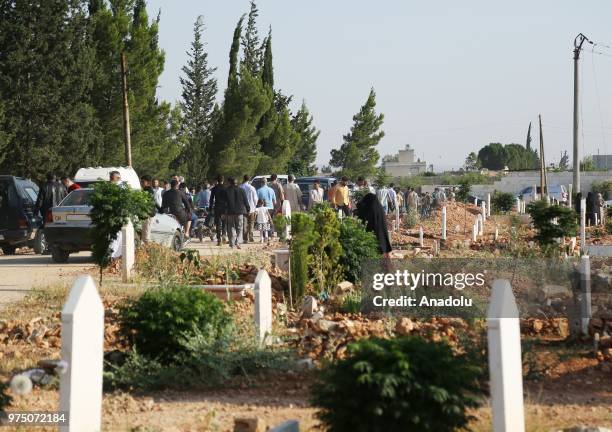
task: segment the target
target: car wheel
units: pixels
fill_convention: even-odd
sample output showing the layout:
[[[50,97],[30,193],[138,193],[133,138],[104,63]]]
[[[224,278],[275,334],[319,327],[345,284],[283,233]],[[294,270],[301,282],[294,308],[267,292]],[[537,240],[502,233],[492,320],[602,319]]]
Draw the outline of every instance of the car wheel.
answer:
[[[47,243],[45,234],[43,229],[38,229],[38,230],[35,237],[33,247],[35,253],[38,254],[44,254],[49,252],[48,245]]]
[[[182,249],[182,245],[183,241],[182,240],[182,236],[180,232],[176,232],[173,237],[172,240],[171,246],[173,250],[178,252]]]
[[[2,251],[4,255],[12,255],[14,254],[16,250],[16,246],[6,245],[1,247]]]
[[[52,260],[56,263],[65,263],[68,261],[70,253],[58,247],[51,247],[51,254]]]

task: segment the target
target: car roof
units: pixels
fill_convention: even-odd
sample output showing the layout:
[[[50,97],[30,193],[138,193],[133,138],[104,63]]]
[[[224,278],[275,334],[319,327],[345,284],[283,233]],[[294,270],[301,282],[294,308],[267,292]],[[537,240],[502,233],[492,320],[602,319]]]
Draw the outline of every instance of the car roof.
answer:
[[[135,170],[131,167],[98,167],[80,168],[75,175],[74,181],[77,183],[82,182],[86,182],[109,181],[109,173],[112,171],[117,171],[120,173],[122,181],[128,184],[132,189],[139,190],[141,189],[140,180]]]

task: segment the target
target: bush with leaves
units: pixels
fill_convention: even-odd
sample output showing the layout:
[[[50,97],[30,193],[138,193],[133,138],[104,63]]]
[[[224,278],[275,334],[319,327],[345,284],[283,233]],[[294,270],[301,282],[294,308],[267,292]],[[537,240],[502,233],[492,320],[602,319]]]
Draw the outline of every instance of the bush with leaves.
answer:
[[[231,315],[226,311],[224,303],[213,295],[192,287],[180,285],[152,288],[138,298],[130,300],[121,307],[120,314],[121,327],[122,333],[129,337],[133,346],[144,356],[158,359],[163,363],[168,363],[179,353],[184,349],[182,340],[197,331],[216,337],[224,332],[226,327],[231,324]]]
[[[472,177],[464,176],[459,179],[458,183],[459,185],[458,189],[456,193],[456,197],[457,201],[463,202],[467,202],[469,198],[471,187],[473,183]]]
[[[556,238],[561,238],[565,236],[576,236],[578,229],[576,212],[572,209],[564,206],[556,205],[550,205],[544,200],[536,200],[528,204],[527,211],[531,217],[532,222],[535,228],[538,232],[536,238],[541,247],[548,247],[554,243]]]
[[[288,218],[281,214],[278,214],[274,216],[273,221],[274,229],[278,234],[280,239],[282,240],[286,240],[286,228],[288,224]]]
[[[415,227],[419,222],[420,218],[418,213],[416,209],[412,208],[410,208],[404,217],[404,226],[409,229],[411,229]]]
[[[358,219],[350,217],[342,220],[340,227],[340,235],[339,239],[342,247],[343,253],[340,259],[340,263],[343,269],[343,276],[345,280],[353,282],[360,280],[363,260],[380,258],[379,248],[377,240],[374,234],[366,230],[365,225]]]
[[[340,264],[340,259],[343,253],[343,250],[339,240],[340,234],[340,222],[335,211],[325,203],[321,203],[314,206],[310,213],[314,216],[315,232],[317,236],[310,250],[312,258],[312,271],[314,276],[313,281],[314,287],[319,293],[331,290],[340,281],[343,271]]]
[[[498,213],[506,213],[512,210],[516,203],[516,199],[514,195],[510,193],[496,191],[491,198],[492,210]]]
[[[290,247],[291,259],[291,283],[297,299],[301,298],[305,292],[310,280],[309,273],[309,267],[311,263],[309,252],[317,236],[314,230],[314,221],[311,215],[302,213],[295,213],[292,218],[291,233],[292,239]]]
[[[126,186],[120,186],[111,182],[99,182],[94,185],[94,189],[90,199],[92,207],[90,214],[92,222],[92,254],[94,261],[100,266],[100,278],[102,274],[102,269],[110,264],[111,254],[110,247],[113,241],[117,239],[118,234],[122,227],[130,220],[134,221],[146,219],[150,216],[154,207],[153,199],[150,194],[144,191],[133,190]]]
[[[105,367],[104,382],[106,389],[143,390],[160,390],[170,388],[184,390],[188,388],[204,388],[218,385],[237,376],[247,376],[257,373],[287,369],[291,365],[292,353],[285,349],[263,347],[255,337],[253,330],[240,329],[234,325],[228,325],[217,335],[196,330],[180,340],[181,350],[167,363],[145,356],[136,350],[130,353],[125,362],[119,365],[107,363]]]
[[[441,431],[450,431],[465,427],[471,418],[465,410],[478,407],[481,403],[481,397],[484,393],[478,380],[482,370],[466,356],[455,356],[448,344],[441,342],[435,343],[416,337],[404,337],[386,340],[376,338],[360,341],[349,346],[349,356],[344,360],[329,364],[321,370],[318,381],[312,388],[312,404],[320,409],[317,415],[327,429],[332,432]]]

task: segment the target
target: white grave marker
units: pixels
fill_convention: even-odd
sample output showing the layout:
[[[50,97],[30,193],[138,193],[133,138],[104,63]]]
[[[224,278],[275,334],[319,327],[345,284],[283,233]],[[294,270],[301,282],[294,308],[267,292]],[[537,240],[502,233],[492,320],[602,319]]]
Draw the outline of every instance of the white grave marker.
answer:
[[[516,205],[517,213],[521,214],[521,201],[519,197],[517,197],[516,200]]]
[[[523,397],[523,387],[520,330],[517,306],[509,280],[496,279],[493,283],[491,301],[488,313],[488,341],[491,400],[494,432],[524,432],[525,428]]]
[[[477,222],[473,225],[472,236],[472,242],[476,242],[478,233],[478,224]]]
[[[478,214],[477,219],[478,231],[478,235],[483,235],[484,233],[484,226],[482,214]]]
[[[445,205],[442,209],[442,231],[441,238],[444,240],[446,240],[447,236],[447,213]]]
[[[80,276],[73,285],[61,314],[62,325],[61,332],[62,338],[61,357],[67,364],[67,370],[60,378],[60,411],[69,412],[69,425],[61,428],[62,431],[77,432],[96,432],[101,430],[102,391],[104,334],[104,308],[95,284],[91,276]]]
[[[487,210],[487,216],[491,217],[491,196],[489,192],[487,195],[487,202],[486,206]]]
[[[122,276],[123,282],[128,282],[131,278],[132,271],[135,261],[135,253],[134,230],[131,220],[128,220],[127,224],[122,228],[122,236],[123,240],[122,247]]]
[[[254,292],[255,298],[255,313],[254,315],[256,330],[259,341],[263,343],[267,335],[271,334],[272,328],[272,321],[273,317],[272,312],[272,295],[271,280],[267,272],[263,269],[260,269],[255,280]]]
[[[574,185],[570,184],[568,186],[568,207],[572,208],[572,190],[573,186]]]
[[[282,204],[282,208],[281,208],[283,216],[287,219],[287,222],[285,231],[285,237],[286,239],[290,239],[291,235],[291,227],[290,223],[291,217],[291,206],[289,201],[288,200],[284,200]]]
[[[494,240],[497,241],[498,241],[499,234],[499,230],[497,227],[495,230],[494,236]]]
[[[424,245],[424,237],[423,228],[421,225],[419,228],[419,242],[421,249]]]

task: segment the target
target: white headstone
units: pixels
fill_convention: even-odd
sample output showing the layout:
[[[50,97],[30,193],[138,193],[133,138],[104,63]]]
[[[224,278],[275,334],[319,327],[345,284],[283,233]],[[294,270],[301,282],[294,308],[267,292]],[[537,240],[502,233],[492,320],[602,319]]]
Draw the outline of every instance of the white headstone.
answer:
[[[254,292],[255,298],[255,312],[254,316],[257,335],[260,342],[264,342],[266,335],[270,334],[272,330],[273,315],[272,314],[272,295],[271,280],[267,272],[263,269],[260,269],[255,280]]]
[[[446,240],[447,236],[447,214],[446,207],[445,205],[442,209],[442,231],[441,238],[444,240]]]
[[[499,236],[499,230],[497,227],[495,230],[494,236],[494,240],[497,241]]]
[[[520,330],[517,306],[509,280],[496,279],[493,283],[491,301],[488,313],[488,343],[491,399],[494,432],[524,432],[525,428],[523,397],[523,387]]]
[[[122,229],[122,235],[123,239],[122,248],[122,276],[123,282],[128,282],[131,278],[132,270],[134,265],[135,259],[135,251],[134,232],[134,228],[131,221],[129,219],[127,223]]]
[[[521,202],[521,214],[525,214],[526,212],[526,202],[527,201],[523,200]]]
[[[423,228],[421,225],[419,228],[419,242],[421,249],[424,245],[424,237]]]
[[[472,236],[472,242],[476,242],[478,233],[478,224],[477,222],[473,225]]]
[[[586,254],[586,229],[585,231],[586,223],[586,199],[581,197],[580,208],[580,242],[581,254]]]
[[[486,222],[486,216],[487,214],[486,205],[484,201],[481,204],[481,211],[483,222],[483,223]]]
[[[517,213],[521,214],[521,201],[519,197],[516,197],[516,209]]]
[[[69,413],[69,425],[61,428],[62,431],[79,432],[96,432],[101,430],[101,422],[103,371],[104,326],[104,308],[95,284],[91,276],[80,276],[72,287],[61,314],[62,325],[61,332],[62,337],[61,358],[67,365],[67,370],[60,378],[60,410]]]
[[[491,195],[489,192],[487,195],[487,216],[491,217]]]
[[[484,233],[484,226],[482,214],[478,214],[477,219],[478,231],[478,235],[483,235]]]
[[[287,220],[285,237],[286,239],[290,239],[291,227],[290,223],[291,217],[291,206],[289,200],[284,200],[281,208],[282,214]]]
[[[474,197],[474,205],[477,206],[478,198],[476,197]]]

